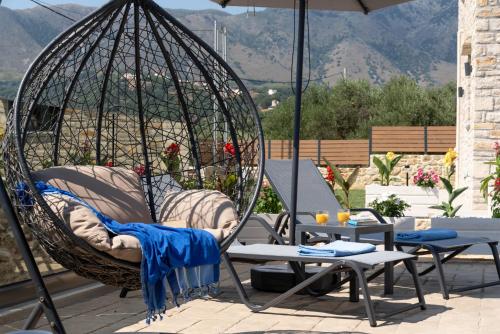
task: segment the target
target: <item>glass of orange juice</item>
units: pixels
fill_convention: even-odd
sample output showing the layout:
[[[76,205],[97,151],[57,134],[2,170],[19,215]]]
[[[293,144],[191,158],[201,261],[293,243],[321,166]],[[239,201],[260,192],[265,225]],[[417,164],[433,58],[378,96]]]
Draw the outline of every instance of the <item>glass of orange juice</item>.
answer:
[[[324,225],[328,222],[329,218],[329,212],[324,210],[319,210],[321,211],[317,211],[315,216],[316,222],[317,224]]]
[[[350,219],[350,212],[348,211],[339,211],[337,214],[337,219],[340,225],[345,226],[346,224]]]

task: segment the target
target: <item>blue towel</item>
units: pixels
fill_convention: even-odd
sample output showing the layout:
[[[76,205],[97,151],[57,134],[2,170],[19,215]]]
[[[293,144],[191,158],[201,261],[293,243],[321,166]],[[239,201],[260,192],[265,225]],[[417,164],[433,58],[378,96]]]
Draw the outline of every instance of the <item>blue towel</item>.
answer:
[[[328,244],[319,246],[309,246],[299,245],[299,251],[298,251],[300,255],[310,256],[339,257],[348,256],[372,252],[375,251],[375,246],[371,244],[367,243],[348,242],[337,240]]]
[[[425,230],[406,232],[398,232],[396,235],[396,241],[415,241],[419,242],[439,240],[448,239],[452,239],[457,237],[457,232],[453,230],[445,229],[429,229]]]
[[[122,224],[104,215],[87,203],[72,193],[54,187],[39,181],[35,184],[37,189],[42,195],[47,194],[65,195],[80,203],[91,210],[98,217],[108,230],[115,234],[130,235],[139,239],[142,251],[141,271],[142,291],[144,299],[148,309],[146,321],[155,320],[157,315],[161,318],[166,309],[167,293],[167,283],[173,296],[173,302],[178,306],[177,299],[180,296],[187,300],[196,295],[205,295],[210,291],[217,288],[219,277],[220,254],[218,242],[210,233],[202,230],[183,228],[173,228],[155,224],[133,223]],[[33,205],[33,200],[29,194],[27,184],[22,184],[16,190],[22,205]]]

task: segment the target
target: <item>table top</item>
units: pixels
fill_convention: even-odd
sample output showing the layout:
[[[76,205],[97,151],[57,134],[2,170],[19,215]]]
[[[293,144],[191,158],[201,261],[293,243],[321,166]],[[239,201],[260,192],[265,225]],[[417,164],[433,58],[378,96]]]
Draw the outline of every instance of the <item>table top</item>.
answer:
[[[354,226],[347,224],[345,226],[341,226],[339,223],[333,222],[324,225],[316,224],[297,224],[295,228],[296,232],[317,232],[339,234],[367,234],[385,232],[390,232],[394,230],[393,224],[376,224],[370,225]]]

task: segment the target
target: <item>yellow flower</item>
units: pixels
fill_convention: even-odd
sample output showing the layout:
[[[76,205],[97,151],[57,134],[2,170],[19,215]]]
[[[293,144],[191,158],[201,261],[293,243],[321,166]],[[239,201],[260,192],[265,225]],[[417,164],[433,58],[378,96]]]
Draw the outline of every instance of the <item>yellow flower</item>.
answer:
[[[458,153],[452,149],[451,150],[451,147],[445,155],[444,159],[444,163],[446,167],[450,167],[454,162],[458,156]]]
[[[390,151],[391,152],[387,152],[386,157],[386,159],[390,161],[394,160],[394,159],[396,156],[394,152]]]

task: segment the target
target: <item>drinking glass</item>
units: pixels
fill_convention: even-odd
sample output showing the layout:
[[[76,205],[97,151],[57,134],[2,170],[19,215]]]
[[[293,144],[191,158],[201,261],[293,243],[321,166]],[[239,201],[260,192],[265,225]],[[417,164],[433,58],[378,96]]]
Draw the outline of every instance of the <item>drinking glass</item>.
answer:
[[[339,211],[337,214],[337,219],[340,225],[345,226],[346,224],[350,219],[350,212],[348,211]]]
[[[321,211],[317,211],[315,216],[316,222],[317,224],[324,225],[328,222],[329,218],[329,212],[324,210],[319,210]]]

